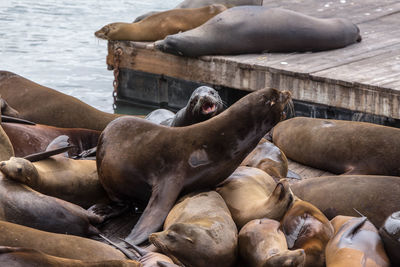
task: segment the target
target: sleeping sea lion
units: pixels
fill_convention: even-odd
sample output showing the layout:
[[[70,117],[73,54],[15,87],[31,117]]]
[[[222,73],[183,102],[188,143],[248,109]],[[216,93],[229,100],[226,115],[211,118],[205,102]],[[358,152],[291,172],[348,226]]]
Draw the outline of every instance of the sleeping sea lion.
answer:
[[[164,231],[156,233],[150,234],[150,242],[171,258],[177,264],[184,266],[195,266],[200,267],[217,266],[226,267],[233,266],[236,260],[237,252],[237,228],[230,215],[230,213],[224,201],[220,195],[214,191],[209,191],[185,196],[177,202],[170,212],[164,224]]]
[[[224,108],[223,103],[217,91],[210,87],[206,86],[201,86],[194,90],[186,106],[180,110],[175,114],[165,109],[158,109],[148,114],[145,118],[150,121],[163,125],[169,126],[178,127],[186,126],[204,121],[212,117],[217,115],[222,112]]]
[[[143,119],[131,117],[122,117],[109,124],[100,136],[96,158],[99,177],[100,181],[112,200],[119,202],[130,201],[135,201],[143,205],[148,204],[135,227],[125,240],[133,244],[138,244],[146,240],[149,234],[158,230],[180,194],[207,188],[212,188],[230,175],[238,166],[264,135],[282,118],[285,105],[290,99],[290,94],[287,90],[282,92],[271,88],[267,88],[249,94],[238,101],[222,113],[206,121],[185,127],[168,127],[155,124]]]
[[[205,55],[228,55],[269,52],[298,52],[321,51],[345,47],[361,40],[359,28],[347,19],[340,18],[320,19],[289,10],[278,8],[272,8],[260,6],[240,6],[231,8],[217,15],[199,27],[185,32],[167,36],[164,40],[155,41],[155,48],[167,53],[189,57],[197,57]]]
[[[303,249],[297,249],[293,251],[288,250],[285,236],[280,229],[280,222],[273,220],[264,218],[250,221],[239,231],[239,252],[242,259],[246,264],[246,266],[253,267],[271,267],[278,266],[282,267],[303,266],[305,261],[305,254]]]
[[[141,41],[154,41],[163,39],[167,36],[173,34],[186,31],[198,27],[216,15],[227,9],[224,5],[214,4],[205,7],[186,9],[174,9],[158,13],[150,16],[136,23],[128,23],[118,22],[109,24],[103,27],[94,33],[96,37],[107,40]]]
[[[329,220],[314,206],[308,202],[297,199],[286,213],[281,222],[281,228],[286,237],[289,250],[290,249],[304,249],[306,256],[305,266],[325,266],[325,246],[333,235],[334,230]]]
[[[256,168],[250,167],[240,166],[224,181],[219,185],[216,190],[224,199],[232,215],[232,217],[239,229],[251,220],[265,218],[279,220],[282,218],[293,201],[293,194],[289,188],[289,184],[286,180],[282,180],[276,184],[271,176],[270,176],[263,171]]]
[[[297,117],[279,123],[273,130],[273,141],[285,154],[289,158],[302,164],[337,174],[357,174],[380,175],[400,176],[400,166],[397,159],[400,158],[400,149],[392,149],[395,147],[400,147],[400,129],[392,127],[378,125],[370,123],[338,120]]]

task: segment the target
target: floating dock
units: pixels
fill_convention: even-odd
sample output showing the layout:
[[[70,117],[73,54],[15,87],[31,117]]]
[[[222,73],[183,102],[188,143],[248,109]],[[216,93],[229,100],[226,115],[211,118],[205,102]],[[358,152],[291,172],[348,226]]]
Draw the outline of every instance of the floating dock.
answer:
[[[264,6],[285,8],[321,18],[339,17],[346,18],[357,24],[360,29],[363,41],[341,49],[314,53],[270,53],[229,56],[205,56],[198,58],[190,58],[172,55],[154,49],[147,43],[120,41],[109,41],[107,61],[110,70],[117,66],[119,70],[117,96],[117,103],[128,103],[139,107],[156,108],[161,107],[177,110],[185,105],[192,91],[199,85],[208,85],[217,89],[222,97],[229,105],[247,93],[266,87],[272,87],[282,90],[291,90],[297,115],[314,117],[366,121],[400,127],[400,2],[396,0],[377,1],[367,0],[341,0],[331,1],[309,0],[305,1],[293,0],[279,1],[264,0]],[[121,55],[116,57],[117,51],[121,51]]]

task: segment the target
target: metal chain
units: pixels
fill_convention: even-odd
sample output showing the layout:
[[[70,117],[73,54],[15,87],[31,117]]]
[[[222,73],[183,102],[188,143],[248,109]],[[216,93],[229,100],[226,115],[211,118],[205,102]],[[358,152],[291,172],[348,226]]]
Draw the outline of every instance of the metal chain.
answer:
[[[123,52],[122,48],[120,47],[119,47],[115,50],[114,55],[114,61],[113,68],[114,66],[113,72],[114,76],[113,87],[113,94],[112,92],[113,100],[113,107],[114,111],[116,109],[117,93],[117,89],[119,85],[119,79],[118,81],[119,71],[119,66],[121,59],[122,58],[120,58]]]

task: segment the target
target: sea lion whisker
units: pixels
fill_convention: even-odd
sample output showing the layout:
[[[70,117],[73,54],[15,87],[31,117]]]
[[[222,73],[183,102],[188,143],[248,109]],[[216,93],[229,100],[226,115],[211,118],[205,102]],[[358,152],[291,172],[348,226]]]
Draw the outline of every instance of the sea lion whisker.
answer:
[[[366,217],[366,218],[368,217],[364,215],[355,208],[353,208],[354,211],[358,213],[361,217]]]

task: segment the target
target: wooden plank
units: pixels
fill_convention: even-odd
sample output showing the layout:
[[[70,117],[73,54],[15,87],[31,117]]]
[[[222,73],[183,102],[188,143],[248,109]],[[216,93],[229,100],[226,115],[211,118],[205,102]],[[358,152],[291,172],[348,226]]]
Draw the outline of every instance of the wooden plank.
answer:
[[[288,159],[288,169],[300,175],[302,181],[303,180],[308,178],[324,176],[336,175],[329,172],[310,167],[297,162],[290,159]],[[290,181],[292,182],[296,182],[294,179]]]

